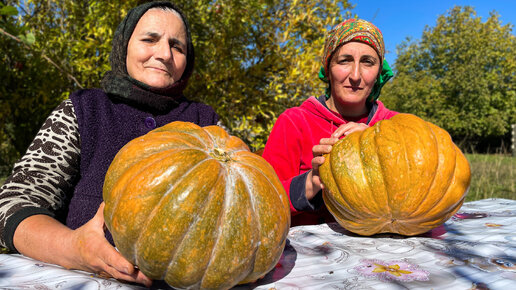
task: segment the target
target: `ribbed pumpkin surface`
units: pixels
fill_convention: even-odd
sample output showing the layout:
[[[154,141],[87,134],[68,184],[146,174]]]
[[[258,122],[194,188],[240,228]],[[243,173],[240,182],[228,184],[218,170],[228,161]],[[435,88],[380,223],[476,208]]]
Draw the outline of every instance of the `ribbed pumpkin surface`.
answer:
[[[282,254],[290,224],[289,202],[281,183],[271,166],[261,157],[249,151],[248,147],[238,137],[230,136],[219,126],[200,127],[192,123],[174,122],[133,140],[121,149],[110,166],[104,183],[105,221],[119,251],[130,261],[139,267],[144,274],[153,279],[165,280],[171,286],[181,288],[229,288],[239,283],[254,281],[263,276],[273,268]]]
[[[463,202],[470,183],[470,167],[464,155],[452,141],[448,133],[444,130],[413,115],[407,114],[399,114],[388,120],[384,120],[363,131],[353,133],[337,142],[333,147],[331,153],[325,156],[325,162],[320,168],[320,176],[325,186],[323,197],[326,205],[339,223],[348,230],[361,235],[369,235],[386,232],[407,235],[415,235],[423,233],[442,224],[458,210]]]

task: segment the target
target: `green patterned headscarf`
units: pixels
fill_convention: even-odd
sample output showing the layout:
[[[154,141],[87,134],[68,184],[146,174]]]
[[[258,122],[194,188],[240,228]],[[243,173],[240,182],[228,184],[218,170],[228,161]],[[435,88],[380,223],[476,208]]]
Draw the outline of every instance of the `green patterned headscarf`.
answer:
[[[361,42],[370,45],[378,53],[382,65],[381,68],[381,72],[377,78],[374,86],[367,100],[372,101],[378,99],[382,86],[394,75],[390,67],[384,58],[385,54],[385,47],[381,31],[371,23],[367,21],[359,19],[349,19],[336,26],[329,32],[325,42],[321,68],[319,74],[319,78],[328,84],[328,88],[326,90],[326,95],[329,99],[331,90],[328,78],[329,63],[334,52],[344,44],[351,41]]]

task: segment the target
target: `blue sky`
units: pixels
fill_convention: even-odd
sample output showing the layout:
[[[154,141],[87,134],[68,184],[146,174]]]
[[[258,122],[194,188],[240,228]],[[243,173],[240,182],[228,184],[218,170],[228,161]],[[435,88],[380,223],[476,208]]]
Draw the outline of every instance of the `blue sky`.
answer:
[[[386,57],[389,64],[393,64],[396,57],[396,47],[409,36],[414,40],[419,40],[426,25],[434,27],[439,16],[446,14],[453,6],[473,6],[476,12],[484,21],[489,17],[489,13],[494,10],[499,14],[502,25],[510,23],[513,25],[513,34],[516,34],[516,0],[475,0],[471,1],[455,0],[403,0],[393,1],[385,0],[381,1],[373,0],[347,0],[355,6],[351,12],[361,18],[370,21],[374,24],[382,31],[387,52]]]

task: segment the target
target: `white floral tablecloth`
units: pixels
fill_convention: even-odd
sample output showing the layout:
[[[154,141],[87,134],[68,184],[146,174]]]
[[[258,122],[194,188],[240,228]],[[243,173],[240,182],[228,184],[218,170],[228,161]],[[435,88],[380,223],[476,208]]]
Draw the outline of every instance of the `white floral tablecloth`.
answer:
[[[262,279],[255,283],[234,287],[238,289],[501,289],[516,289],[516,200],[496,199],[486,199],[464,204],[457,214],[441,226],[423,235],[415,237],[407,237],[385,234],[368,237],[355,235],[334,224],[295,227],[290,230],[287,245],[280,261],[273,270]],[[127,284],[111,279],[104,279],[85,272],[65,270],[59,267],[32,260],[19,255],[1,254],[0,259],[0,289],[142,289],[138,286]]]

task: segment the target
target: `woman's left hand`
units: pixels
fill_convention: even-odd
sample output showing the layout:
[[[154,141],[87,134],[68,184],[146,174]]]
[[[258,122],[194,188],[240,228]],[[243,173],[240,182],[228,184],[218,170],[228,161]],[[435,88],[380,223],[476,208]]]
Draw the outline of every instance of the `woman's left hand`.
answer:
[[[340,139],[342,136],[346,136],[354,132],[361,131],[362,131],[368,128],[369,126],[363,123],[360,123],[350,122],[340,126],[332,133],[331,137]]]

